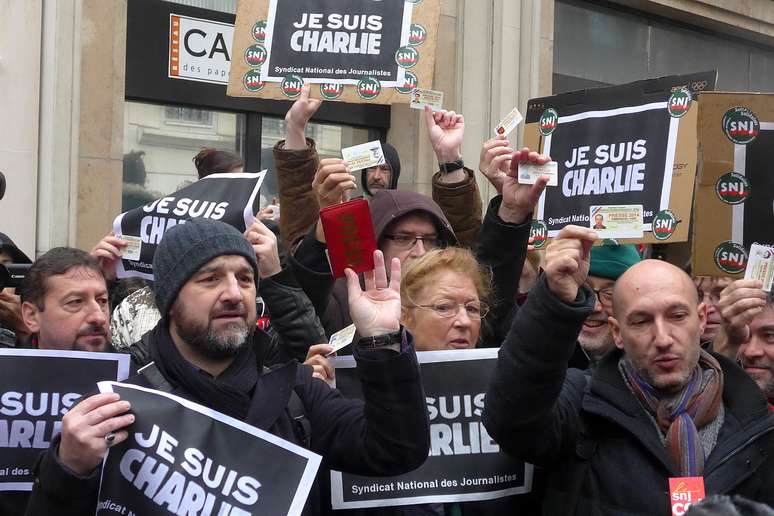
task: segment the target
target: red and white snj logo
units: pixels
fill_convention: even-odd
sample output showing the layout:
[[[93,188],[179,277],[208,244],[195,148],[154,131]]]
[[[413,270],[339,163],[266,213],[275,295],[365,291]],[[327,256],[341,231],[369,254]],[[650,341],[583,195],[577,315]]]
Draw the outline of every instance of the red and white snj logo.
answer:
[[[671,507],[673,516],[683,516],[692,504],[704,499],[705,495],[703,477],[679,477],[679,478],[669,478],[670,498]]]

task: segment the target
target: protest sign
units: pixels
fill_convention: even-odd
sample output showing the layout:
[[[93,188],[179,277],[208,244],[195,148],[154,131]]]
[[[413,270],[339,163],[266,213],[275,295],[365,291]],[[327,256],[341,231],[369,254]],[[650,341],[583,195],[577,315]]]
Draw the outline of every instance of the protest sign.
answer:
[[[567,224],[590,227],[590,206],[643,205],[643,237],[625,239],[620,242],[672,243],[688,240],[696,160],[697,93],[714,89],[716,72],[698,74],[666,77],[610,87],[585,90],[530,100],[526,113],[525,145],[549,155],[558,163],[559,180],[557,187],[547,188],[540,201],[534,218],[546,224],[548,237],[553,237]]]
[[[745,270],[749,251],[753,243],[774,245],[774,176],[771,172],[771,164],[774,160],[774,94],[738,93],[717,93],[702,95],[702,105],[699,111],[698,131],[701,167],[699,171],[694,212],[693,239],[693,270],[696,275],[741,277]]]
[[[100,353],[72,351],[0,349],[0,465],[0,491],[31,491],[34,478],[32,467],[41,452],[49,447],[51,441],[60,431],[62,418],[82,395],[94,391],[97,382],[104,380],[125,380],[128,376],[131,357],[127,354]]]
[[[375,1],[349,0],[240,0],[237,9],[233,50],[227,94],[231,96],[251,96],[282,100],[293,99],[299,95],[304,84],[312,84],[311,97],[357,103],[369,102],[381,104],[408,103],[411,91],[419,87],[432,88],[437,33],[440,11],[440,0],[389,0]]]
[[[269,433],[203,406],[173,395],[133,385],[102,381],[99,386],[101,392],[115,392],[131,403],[135,421],[128,429],[129,439],[109,449],[103,464],[97,515],[147,516],[173,514],[183,514],[242,516],[301,514],[321,460],[320,456]]]
[[[206,218],[223,221],[235,227],[242,233],[254,222],[259,206],[259,190],[266,174],[265,170],[258,173],[226,173],[207,176],[188,186],[146,205],[118,215],[113,222],[113,230],[116,236],[140,237],[139,251],[135,250],[130,259],[123,258],[117,265],[117,278],[138,277],[153,280],[153,259],[157,246],[161,241],[165,232],[172,227],[194,218]]]
[[[430,455],[424,464],[414,471],[394,477],[367,477],[338,472],[331,472],[331,494],[333,509],[340,509],[485,500],[531,492],[533,466],[507,456],[490,437],[481,421],[485,395],[497,358],[497,349],[418,352],[430,421],[431,446]],[[341,356],[335,360],[337,388],[347,397],[361,397],[361,392],[353,356]]]

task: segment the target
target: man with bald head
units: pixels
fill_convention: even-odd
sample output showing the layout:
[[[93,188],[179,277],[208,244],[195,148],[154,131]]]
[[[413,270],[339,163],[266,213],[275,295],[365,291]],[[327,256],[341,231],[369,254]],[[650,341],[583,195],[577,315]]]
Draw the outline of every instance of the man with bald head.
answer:
[[[669,478],[701,477],[706,494],[736,494],[772,505],[774,498],[774,418],[755,383],[729,359],[701,350],[700,340],[707,318],[707,307],[701,303],[691,279],[683,271],[665,262],[646,260],[631,267],[617,280],[613,295],[613,315],[609,318],[616,349],[604,356],[593,372],[566,368],[584,320],[594,308],[595,294],[587,285],[590,249],[596,238],[595,230],[567,225],[547,247],[545,273],[519,312],[499,354],[498,364],[487,396],[483,420],[489,433],[507,453],[546,469],[543,513],[553,515],[576,514],[671,514]]]

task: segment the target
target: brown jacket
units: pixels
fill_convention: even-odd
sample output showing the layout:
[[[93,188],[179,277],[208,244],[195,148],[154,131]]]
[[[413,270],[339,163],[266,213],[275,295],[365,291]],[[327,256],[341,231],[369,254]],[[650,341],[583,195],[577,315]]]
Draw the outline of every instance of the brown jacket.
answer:
[[[282,240],[289,251],[303,237],[317,220],[319,215],[319,206],[312,187],[312,182],[319,163],[319,159],[314,140],[307,138],[308,147],[303,150],[284,150],[284,140],[278,142],[274,148],[274,157],[278,182],[280,202],[284,216],[280,220],[280,232]],[[433,189],[432,196],[450,223],[461,245],[472,248],[475,243],[475,239],[482,222],[482,203],[473,170],[467,169],[468,177],[464,182],[452,184],[441,184],[439,180],[441,172],[437,172],[433,177],[432,184]]]

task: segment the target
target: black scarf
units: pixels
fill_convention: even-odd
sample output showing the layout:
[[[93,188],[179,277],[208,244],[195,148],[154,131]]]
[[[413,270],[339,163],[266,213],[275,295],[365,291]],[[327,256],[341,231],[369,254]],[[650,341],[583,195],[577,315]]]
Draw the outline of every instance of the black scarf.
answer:
[[[248,336],[248,341],[242,346],[235,359],[223,373],[216,378],[201,370],[186,360],[180,353],[170,336],[167,321],[161,321],[153,331],[151,351],[152,358],[165,377],[176,387],[186,392],[184,397],[240,420],[245,420],[249,409],[254,388],[259,377],[257,358],[253,347],[252,336]]]

